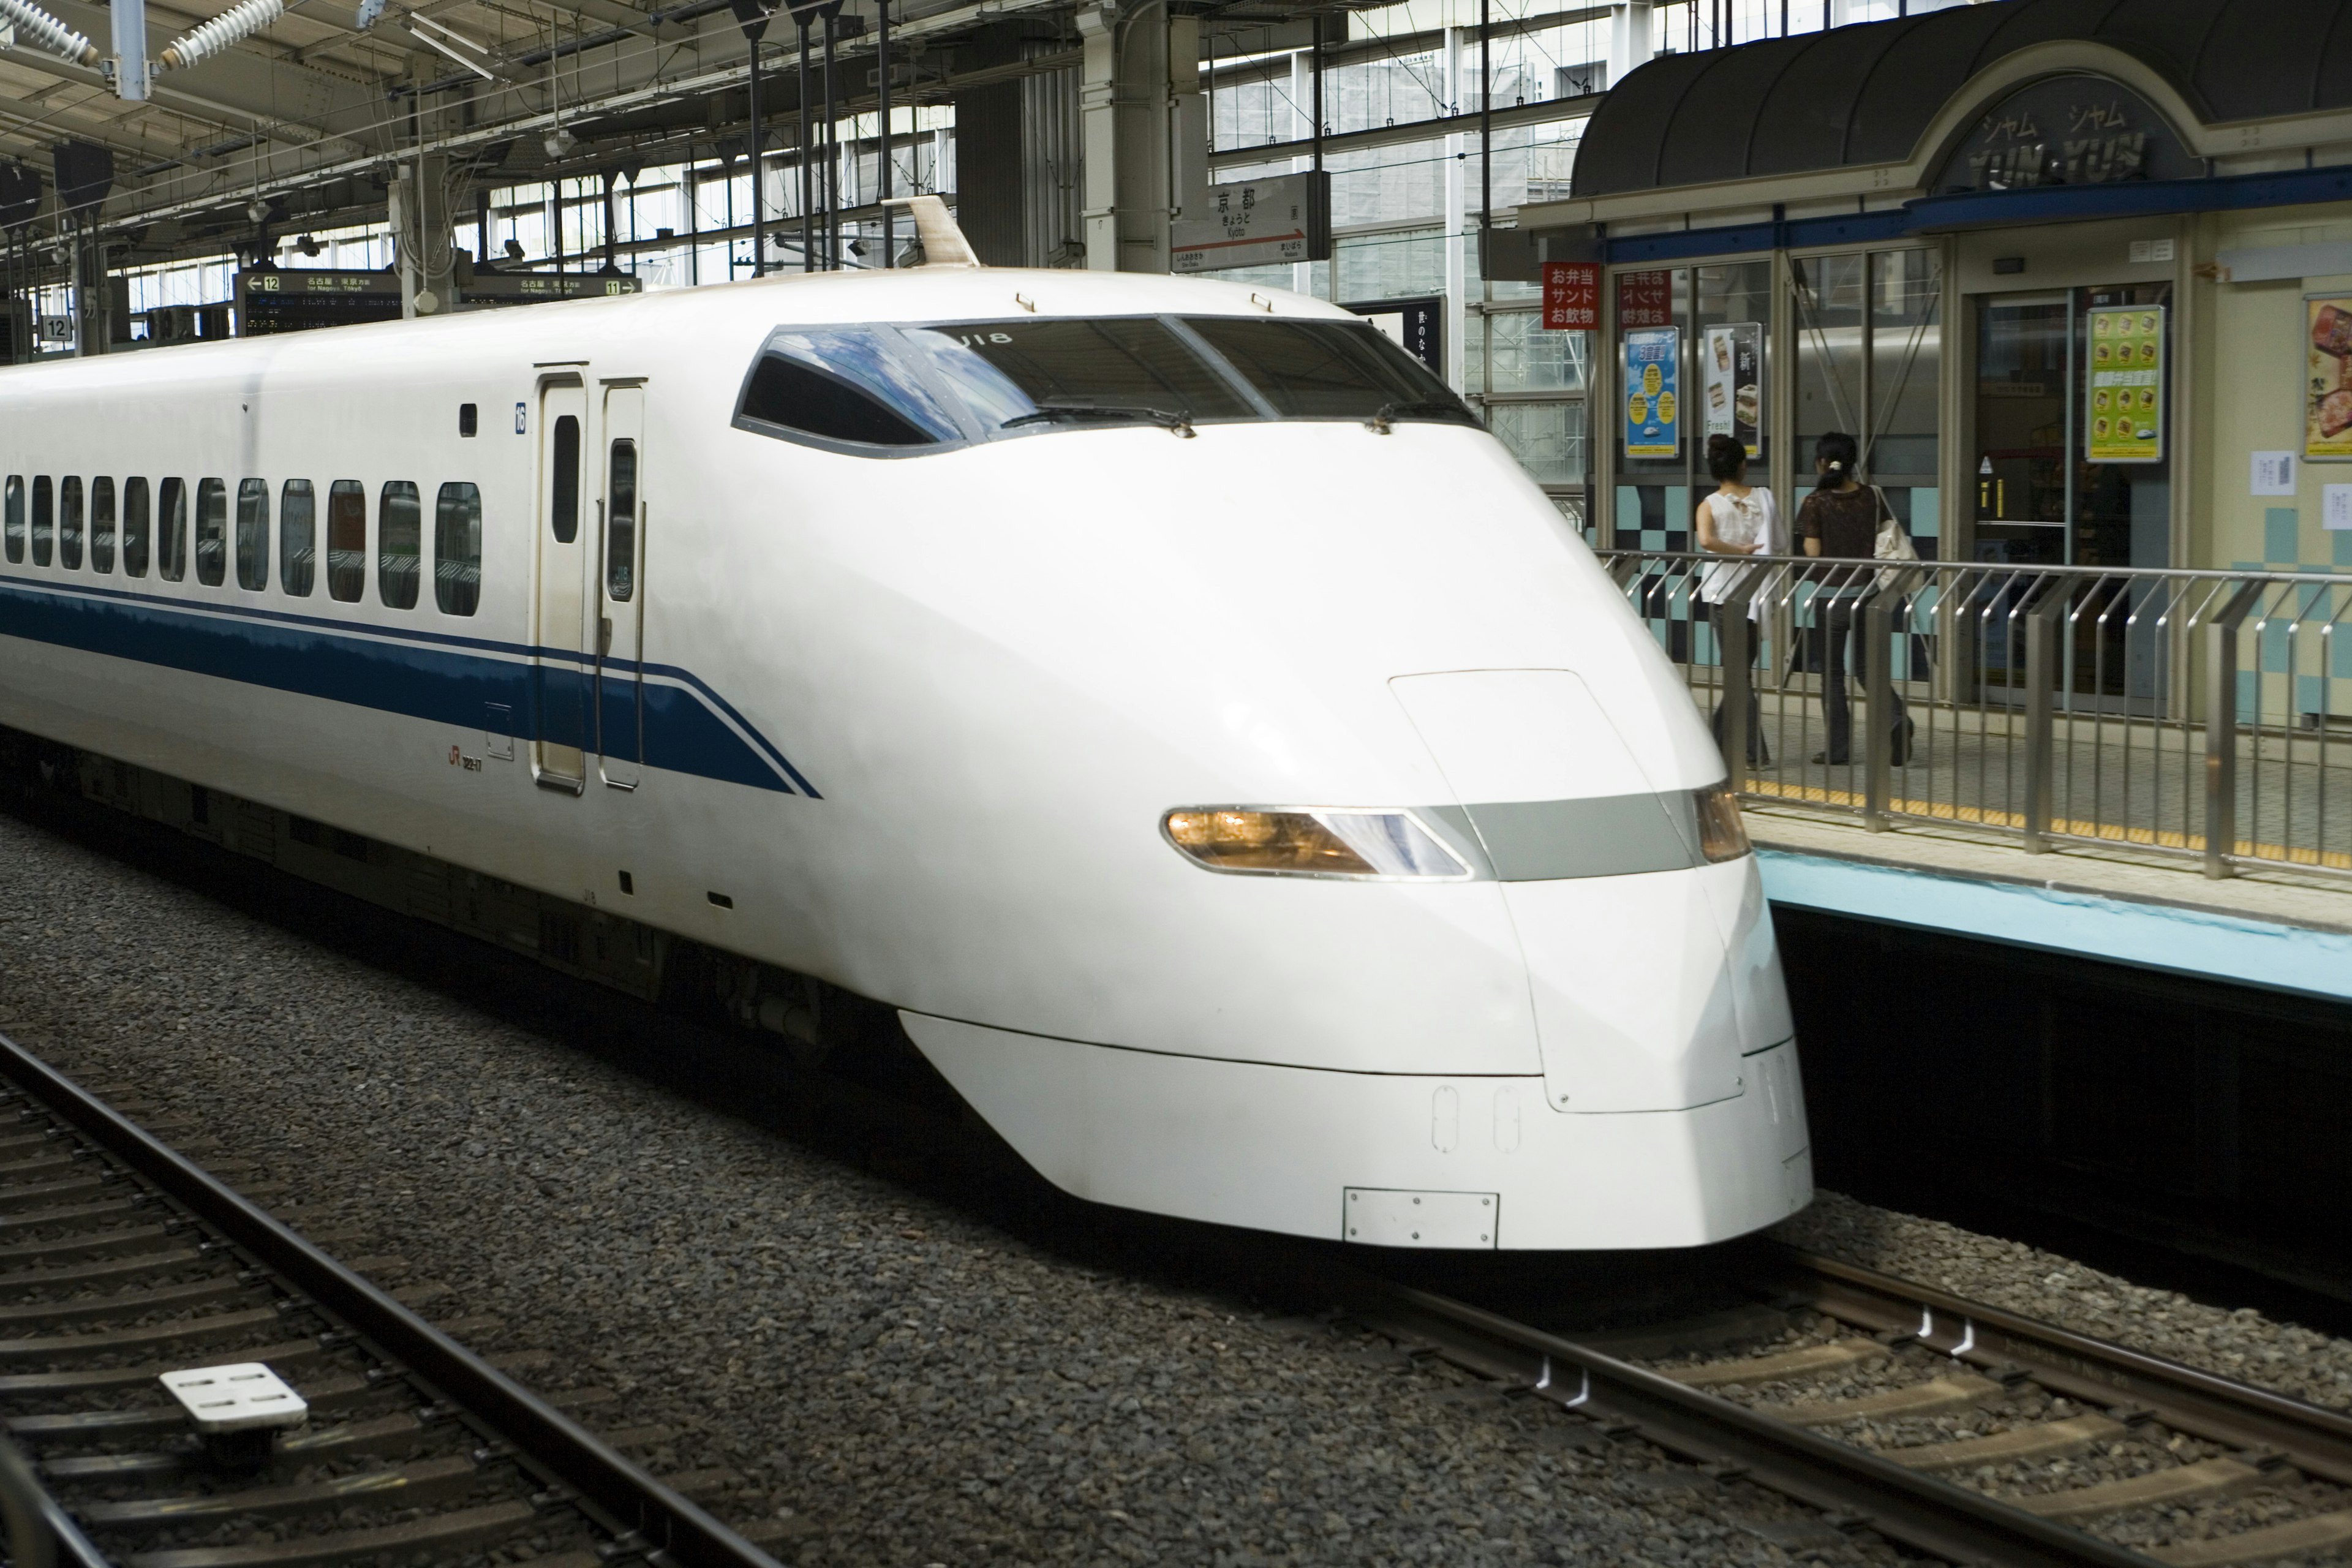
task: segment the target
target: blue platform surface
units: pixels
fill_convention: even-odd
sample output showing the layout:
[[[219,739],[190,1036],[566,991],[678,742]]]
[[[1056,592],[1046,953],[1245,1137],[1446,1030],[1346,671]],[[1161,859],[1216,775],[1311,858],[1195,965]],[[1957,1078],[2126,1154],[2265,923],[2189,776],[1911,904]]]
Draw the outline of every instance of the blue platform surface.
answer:
[[[2168,900],[2118,898],[2019,879],[1990,879],[1839,857],[1759,847],[1758,853],[1766,895],[1775,904],[2093,958],[2200,978],[2335,1000],[2352,1000],[2352,932],[2261,921]]]

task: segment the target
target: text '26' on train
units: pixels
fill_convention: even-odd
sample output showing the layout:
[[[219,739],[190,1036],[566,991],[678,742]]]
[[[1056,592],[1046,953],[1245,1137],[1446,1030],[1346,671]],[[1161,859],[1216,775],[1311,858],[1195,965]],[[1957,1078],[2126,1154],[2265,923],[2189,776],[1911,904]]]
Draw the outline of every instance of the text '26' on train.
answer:
[[[0,723],[72,788],[648,995],[688,973],[800,1052],[914,1050],[1039,1173],[1106,1205],[1307,1237],[1432,1247],[1626,1248],[1692,1246],[1751,1231],[1802,1207],[1812,1191],[1791,1024],[1762,890],[1716,749],[1668,663],[1573,529],[1442,383],[1365,322],[1309,299],[1201,279],[940,267],[800,276],[0,370]]]

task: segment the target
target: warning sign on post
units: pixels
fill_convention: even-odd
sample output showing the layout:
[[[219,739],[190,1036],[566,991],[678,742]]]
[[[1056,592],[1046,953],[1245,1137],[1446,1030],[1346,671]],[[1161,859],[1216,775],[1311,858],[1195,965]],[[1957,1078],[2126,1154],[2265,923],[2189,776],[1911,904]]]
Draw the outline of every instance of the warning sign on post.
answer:
[[[1600,265],[1593,262],[1547,262],[1542,265],[1542,329],[1549,331],[1597,330],[1599,326]]]

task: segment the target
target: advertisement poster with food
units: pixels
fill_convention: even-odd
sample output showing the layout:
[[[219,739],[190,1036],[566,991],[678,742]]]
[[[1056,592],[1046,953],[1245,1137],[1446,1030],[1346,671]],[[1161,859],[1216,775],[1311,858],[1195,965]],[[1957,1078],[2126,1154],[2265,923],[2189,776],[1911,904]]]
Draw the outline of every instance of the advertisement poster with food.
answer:
[[[1760,456],[1760,368],[1763,331],[1761,323],[1733,323],[1706,327],[1701,367],[1705,395],[1704,424],[1706,436],[1724,435],[1738,440],[1751,458]]]
[[[1680,329],[1665,327],[1633,330],[1623,333],[1627,400],[1624,451],[1628,458],[1675,458],[1680,455],[1678,377]]]
[[[2158,462],[2164,458],[2165,335],[2166,307],[2159,305],[2096,307],[2088,311],[2090,347],[2089,405],[2086,420],[2086,457],[2092,462]]]
[[[2307,297],[2307,354],[2305,459],[2352,459],[2352,296]]]

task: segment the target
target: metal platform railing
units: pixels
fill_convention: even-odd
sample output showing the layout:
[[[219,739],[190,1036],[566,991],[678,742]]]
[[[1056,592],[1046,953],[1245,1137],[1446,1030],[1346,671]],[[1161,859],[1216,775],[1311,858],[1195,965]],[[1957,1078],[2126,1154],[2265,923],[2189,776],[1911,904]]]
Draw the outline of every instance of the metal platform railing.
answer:
[[[2352,575],[2031,566],[1977,563],[1889,563],[1607,550],[1601,557],[1712,715],[1735,788],[1746,796],[1857,815],[1874,829],[1908,820],[1964,824],[2012,836],[2030,852],[2069,840],[2120,844],[2200,859],[2210,877],[2255,863],[2352,875]]]

